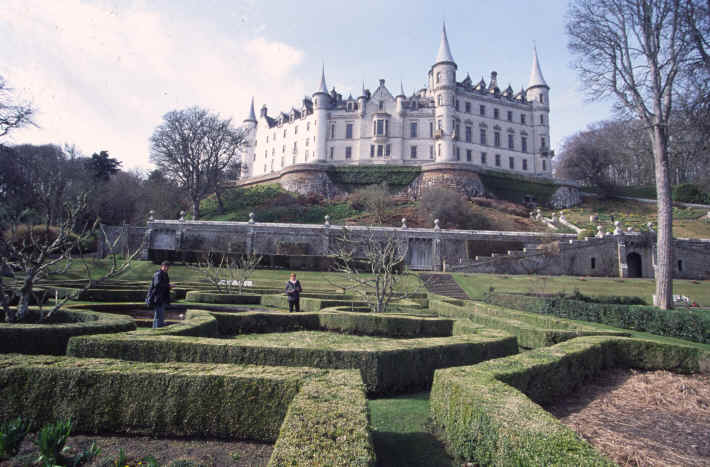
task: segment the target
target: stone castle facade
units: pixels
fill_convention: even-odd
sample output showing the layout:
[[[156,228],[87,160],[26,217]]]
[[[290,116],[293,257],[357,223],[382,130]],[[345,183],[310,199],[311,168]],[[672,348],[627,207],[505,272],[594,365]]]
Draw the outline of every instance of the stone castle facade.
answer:
[[[364,87],[360,96],[345,98],[334,89],[328,92],[324,71],[318,89],[297,106],[274,117],[268,115],[266,106],[262,107],[257,118],[252,100],[249,115],[244,124],[249,133],[250,146],[242,161],[242,181],[264,178],[307,164],[320,165],[354,165],[377,164],[407,165],[456,164],[465,169],[494,169],[532,176],[552,177],[549,125],[549,87],[544,79],[535,49],[528,87],[515,93],[510,85],[503,90],[499,87],[497,73],[493,71],[487,84],[483,78],[476,84],[468,75],[461,81],[457,80],[458,66],[453,58],[444,27],[435,62],[428,71],[427,86],[407,97],[402,85],[399,94],[393,96],[382,79],[373,93]]]

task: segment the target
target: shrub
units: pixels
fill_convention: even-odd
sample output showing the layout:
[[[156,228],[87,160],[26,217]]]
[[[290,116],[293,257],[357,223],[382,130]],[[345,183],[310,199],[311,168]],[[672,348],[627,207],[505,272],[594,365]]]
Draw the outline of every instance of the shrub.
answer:
[[[441,228],[480,229],[484,229],[488,227],[489,223],[486,217],[478,213],[472,211],[470,203],[466,197],[458,192],[451,189],[436,187],[428,190],[423,193],[419,201],[418,210],[421,216],[429,219],[433,226],[434,219],[439,219]]]
[[[20,417],[13,420],[8,421],[0,425],[0,459],[12,457],[17,454],[18,450],[28,431],[28,424]]]
[[[394,203],[386,182],[382,182],[381,184],[368,186],[360,189],[351,195],[351,208],[361,210],[365,209],[375,216],[375,219],[378,224],[383,224],[386,212]]]
[[[596,236],[596,231],[592,229],[584,229],[579,232],[578,231],[577,238],[580,240],[584,240],[585,238],[594,237]]]
[[[63,453],[66,441],[71,433],[72,427],[72,420],[60,420],[55,423],[46,425],[40,430],[35,441],[40,453],[38,460],[44,466],[52,467],[58,464],[62,465],[65,463]]]
[[[681,184],[673,187],[672,194],[672,199],[679,202],[696,203],[701,204],[710,203],[710,194],[703,192],[697,185],[691,184]]]

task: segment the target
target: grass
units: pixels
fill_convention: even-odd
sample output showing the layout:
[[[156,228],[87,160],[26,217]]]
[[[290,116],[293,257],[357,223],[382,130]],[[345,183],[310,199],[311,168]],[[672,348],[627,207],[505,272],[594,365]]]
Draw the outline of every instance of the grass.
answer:
[[[394,397],[369,400],[370,424],[378,462],[378,466],[396,467],[401,466],[451,466],[455,465],[453,461],[446,453],[443,445],[430,431],[429,405],[429,392]]]
[[[647,303],[652,304],[652,295],[655,291],[655,281],[651,279],[639,279],[598,277],[556,276],[524,275],[474,274],[452,273],[457,282],[472,299],[482,299],[491,286],[498,292],[530,293],[551,294],[561,292],[571,293],[576,289],[586,295],[598,296],[603,295],[636,296],[643,298]],[[702,306],[710,307],[710,281],[682,280],[677,278],[673,282],[674,294],[685,295]]]

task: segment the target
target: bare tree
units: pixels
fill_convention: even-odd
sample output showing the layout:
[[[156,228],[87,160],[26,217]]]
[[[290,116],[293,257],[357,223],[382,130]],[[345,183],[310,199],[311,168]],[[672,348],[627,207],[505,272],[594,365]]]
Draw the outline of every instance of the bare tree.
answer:
[[[198,262],[197,269],[200,274],[221,293],[230,293],[235,290],[240,296],[246,283],[262,260],[262,256],[251,253],[235,257],[227,253],[219,254],[219,261],[214,261],[215,255],[210,251],[203,260]]]
[[[572,0],[567,22],[570,50],[578,56],[577,68],[590,97],[614,96],[619,110],[633,114],[644,123],[653,149],[658,206],[658,230],[656,272],[656,305],[665,309],[672,308],[672,215],[669,150],[669,122],[671,117],[674,87],[682,67],[691,60],[696,53],[683,22],[686,0]]]
[[[175,181],[186,192],[192,204],[193,219],[198,220],[200,213],[200,201],[215,189],[216,185],[221,181],[221,173],[237,159],[241,150],[248,144],[245,131],[233,127],[230,119],[222,120],[219,116],[197,106],[188,109],[172,111],[163,116],[164,122],[157,127],[151,138],[151,158],[166,176]]]
[[[392,301],[407,297],[412,291],[411,283],[418,283],[415,276],[404,269],[409,244],[400,234],[369,229],[362,231],[352,231],[344,227],[342,234],[335,243],[330,256],[335,262],[334,271],[341,274],[338,286],[366,301],[373,312],[385,312]]]
[[[27,103],[19,103],[15,101],[11,94],[11,90],[7,85],[4,79],[0,75],[0,138],[5,136],[12,130],[28,125],[33,125],[32,117],[34,113],[34,109]]]
[[[566,140],[560,153],[560,162],[558,168],[558,174],[564,178],[581,181],[590,186],[600,188],[604,196],[610,194],[613,183],[610,170],[616,161],[605,139],[601,138],[600,132],[593,129],[577,133]]]
[[[364,188],[360,189],[353,193],[351,203],[364,206],[374,217],[376,223],[380,225],[384,223],[387,210],[393,205],[393,199],[386,182],[376,185],[371,185]]]

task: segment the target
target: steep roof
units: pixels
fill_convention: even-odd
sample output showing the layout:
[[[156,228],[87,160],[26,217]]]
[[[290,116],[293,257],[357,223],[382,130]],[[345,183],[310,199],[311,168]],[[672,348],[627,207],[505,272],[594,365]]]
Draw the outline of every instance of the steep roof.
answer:
[[[252,96],[251,101],[249,113],[247,119],[243,120],[246,122],[252,122],[250,121],[257,122],[254,109],[254,99]]]
[[[318,91],[315,92],[318,93],[322,93],[327,94],[329,93],[327,89],[325,78],[324,69],[324,65],[322,68],[322,73],[320,85]]]
[[[546,82],[543,76],[539,62],[536,47],[534,47],[533,54],[533,60],[531,72],[529,81],[528,85],[528,89],[532,87],[539,86],[549,87]]]
[[[443,24],[441,39],[439,49],[435,63],[449,62],[454,63],[455,62],[450,49],[446,32],[445,24]]]

